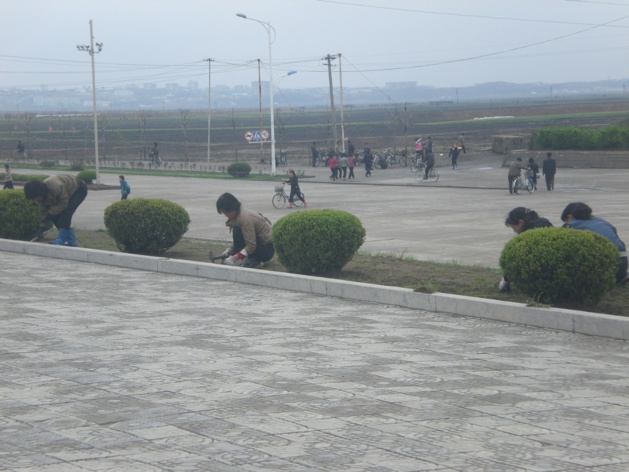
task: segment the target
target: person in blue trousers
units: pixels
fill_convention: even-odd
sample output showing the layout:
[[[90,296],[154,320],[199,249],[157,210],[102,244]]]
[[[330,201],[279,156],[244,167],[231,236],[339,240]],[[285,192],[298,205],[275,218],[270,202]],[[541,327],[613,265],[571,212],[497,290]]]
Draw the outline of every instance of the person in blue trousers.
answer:
[[[38,203],[42,216],[39,230],[34,240],[40,240],[49,227],[51,222],[58,228],[58,237],[49,244],[73,246],[78,246],[75,233],[71,226],[72,218],[78,207],[86,198],[88,190],[85,182],[71,175],[61,174],[51,176],[42,181],[34,180],[28,181],[24,186],[25,197]]]

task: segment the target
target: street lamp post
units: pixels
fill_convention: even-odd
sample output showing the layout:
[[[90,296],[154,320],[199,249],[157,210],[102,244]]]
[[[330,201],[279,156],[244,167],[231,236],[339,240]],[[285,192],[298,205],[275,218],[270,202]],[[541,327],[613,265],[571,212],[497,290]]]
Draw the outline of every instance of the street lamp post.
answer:
[[[269,92],[270,114],[271,140],[271,157],[272,175],[276,175],[275,144],[274,110],[273,88],[274,90],[272,67],[272,44],[276,38],[275,30],[270,23],[248,17],[242,13],[237,13],[236,16],[256,22],[260,24],[264,27],[268,34],[269,52]]]
[[[211,107],[211,63],[215,60],[209,58],[204,60],[208,62],[208,132],[207,147],[207,151],[208,173],[210,169],[210,161],[211,127],[211,113],[210,115]]]
[[[96,43],[98,50],[95,52],[94,45],[94,41],[92,20],[89,21],[90,29],[90,45],[77,45],[77,49],[80,51],[86,51],[90,54],[91,60],[92,81],[93,109],[94,132],[95,146],[95,159],[96,179],[96,183],[100,185],[99,160],[98,126],[96,94],[95,77],[95,70],[94,55],[102,50],[103,43]]]

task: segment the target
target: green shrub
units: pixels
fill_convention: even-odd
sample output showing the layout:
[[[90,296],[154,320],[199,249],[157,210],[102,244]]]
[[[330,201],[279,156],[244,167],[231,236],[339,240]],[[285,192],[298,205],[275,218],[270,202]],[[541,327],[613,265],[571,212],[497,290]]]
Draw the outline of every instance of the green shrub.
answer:
[[[83,170],[77,174],[77,178],[84,181],[87,184],[91,184],[95,179],[96,181],[96,172],[92,170]]]
[[[311,210],[298,212],[287,215],[276,222],[273,227],[273,243],[279,260],[291,273],[310,274],[318,274],[340,269],[349,262],[363,243],[365,238],[365,230],[361,222],[356,216],[344,211],[326,209],[328,210]]]
[[[624,149],[629,148],[629,124],[624,122],[620,124],[608,125],[600,128],[582,127],[575,126],[563,127],[552,127],[540,129],[533,132],[529,144],[530,149],[554,149],[558,150],[562,149],[583,150],[605,150]]]
[[[49,177],[48,175],[38,174],[15,174],[14,172],[13,176],[13,180],[16,181],[22,181],[37,180],[42,181]]]
[[[617,248],[604,237],[589,231],[552,227],[529,230],[520,234],[506,244],[500,256],[499,262],[504,275],[521,290],[535,300],[546,303],[565,302],[574,302],[589,305],[594,305],[599,302],[607,290],[614,285],[619,256]]]
[[[34,202],[26,199],[23,190],[6,190],[0,191],[0,238],[19,240],[30,240],[35,236],[39,228],[41,214],[38,205]]]
[[[57,161],[52,161],[44,160],[39,162],[39,167],[43,168],[44,169],[54,169],[57,165]]]
[[[70,170],[75,171],[82,171],[85,169],[83,160],[78,160],[80,161],[73,162],[70,166]]]
[[[118,247],[122,252],[155,255],[161,254],[176,244],[187,231],[190,221],[189,214],[181,205],[162,199],[137,198],[132,200],[124,200],[114,203],[105,209],[105,225],[110,236],[115,240]]]
[[[239,162],[241,163],[234,163],[228,166],[227,171],[232,177],[237,178],[241,178],[248,177],[251,171],[251,166],[247,163]]]

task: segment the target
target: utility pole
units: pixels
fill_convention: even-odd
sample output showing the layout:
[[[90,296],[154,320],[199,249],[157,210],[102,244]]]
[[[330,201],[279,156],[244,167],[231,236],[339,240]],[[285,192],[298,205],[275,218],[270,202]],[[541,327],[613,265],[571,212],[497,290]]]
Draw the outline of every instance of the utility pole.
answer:
[[[90,31],[90,45],[77,45],[77,49],[80,51],[86,51],[90,54],[91,60],[92,82],[93,108],[93,113],[95,148],[95,159],[96,183],[100,185],[99,160],[98,126],[96,93],[95,78],[95,70],[94,55],[102,50],[103,43],[96,43],[98,50],[95,51],[94,46],[93,25],[91,20],[89,21]]]
[[[339,62],[339,73],[340,95],[340,108],[341,130],[341,152],[345,153],[345,141],[344,118],[343,94],[342,76],[341,53],[338,54]]]
[[[211,63],[215,60],[209,58],[204,60],[208,62],[208,127],[207,150],[207,156],[208,170],[209,172],[210,160],[211,126]]]
[[[328,54],[325,58],[327,62],[329,79],[330,98],[331,110],[331,114],[333,126],[333,139],[334,141],[333,148],[336,149],[338,140],[337,134],[336,115],[334,103],[334,95],[332,78],[331,67],[331,61],[337,58],[336,56]]]
[[[260,162],[264,164],[264,151],[263,149],[264,141],[262,138],[263,116],[262,113],[262,103],[261,68],[261,60],[257,58],[258,66],[258,82],[259,104],[259,111],[260,123],[259,127],[260,139]]]

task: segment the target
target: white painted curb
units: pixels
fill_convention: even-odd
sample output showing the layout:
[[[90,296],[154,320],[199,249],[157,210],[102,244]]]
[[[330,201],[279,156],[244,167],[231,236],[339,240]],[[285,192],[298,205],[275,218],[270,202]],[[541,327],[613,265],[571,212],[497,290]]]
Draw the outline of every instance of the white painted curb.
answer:
[[[384,286],[254,269],[238,268],[207,263],[79,248],[73,248],[37,243],[0,239],[0,251],[115,266],[132,269],[215,279],[341,298],[351,300],[392,305],[432,312],[446,313],[488,319],[576,333],[625,340],[629,340],[629,318],[566,309],[530,307],[523,304],[440,293],[427,294],[404,288]]]

